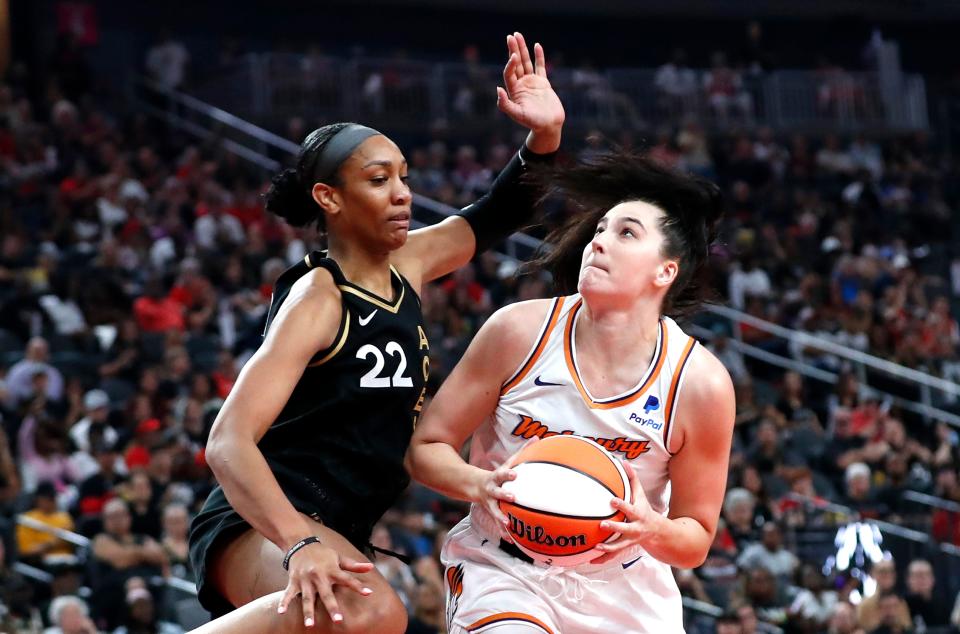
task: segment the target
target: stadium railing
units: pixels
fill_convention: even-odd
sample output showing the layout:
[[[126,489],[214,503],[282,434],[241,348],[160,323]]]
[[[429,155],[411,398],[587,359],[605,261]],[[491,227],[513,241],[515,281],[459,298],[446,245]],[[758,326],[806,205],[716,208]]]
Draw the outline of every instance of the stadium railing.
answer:
[[[649,130],[693,116],[709,128],[768,126],[776,130],[799,130],[849,133],[864,130],[904,131],[925,130],[929,125],[925,82],[921,75],[902,73],[890,76],[832,68],[813,70],[779,70],[762,73],[736,73],[741,83],[732,94],[710,97],[707,88],[710,69],[688,69],[685,82],[666,90],[656,68],[619,68],[602,71],[562,67],[550,69],[551,82],[564,101],[570,129]],[[283,53],[250,53],[229,64],[195,78],[189,92],[247,119],[276,124],[293,117],[330,120],[364,120],[396,131],[425,126],[425,122],[476,131],[507,125],[495,106],[491,87],[500,82],[502,66],[490,64],[424,61],[367,57],[340,58],[318,55]]]

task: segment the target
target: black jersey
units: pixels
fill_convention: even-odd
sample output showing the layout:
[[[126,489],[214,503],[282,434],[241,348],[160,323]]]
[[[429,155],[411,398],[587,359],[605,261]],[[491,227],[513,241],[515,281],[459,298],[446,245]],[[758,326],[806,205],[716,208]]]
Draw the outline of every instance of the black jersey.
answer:
[[[425,398],[425,386],[429,370],[429,345],[424,331],[419,297],[409,282],[391,266],[392,302],[347,281],[338,265],[321,252],[312,252],[301,262],[284,272],[276,282],[265,333],[295,282],[315,267],[325,267],[332,275],[342,295],[342,319],[332,346],[315,354],[275,422],[268,429],[258,445],[284,492],[296,506],[315,508],[320,518],[349,517],[363,527],[371,525],[391,506],[410,480],[403,466],[403,458]]]

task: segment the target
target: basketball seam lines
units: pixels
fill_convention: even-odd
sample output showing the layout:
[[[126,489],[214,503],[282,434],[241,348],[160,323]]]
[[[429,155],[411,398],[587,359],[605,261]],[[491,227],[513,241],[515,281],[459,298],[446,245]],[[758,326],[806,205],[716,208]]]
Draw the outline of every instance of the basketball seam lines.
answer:
[[[584,516],[559,513],[530,507],[513,502],[507,502],[511,505],[521,509],[535,513],[540,514],[569,519],[584,520],[604,520],[609,519],[621,511],[613,511],[610,515],[604,516]]]
[[[531,460],[521,463],[524,464],[545,464],[552,465],[573,471],[591,479],[599,484],[606,489],[609,493],[615,497],[619,497],[615,491],[611,489],[608,485],[596,477],[575,467],[561,463],[547,460]]]

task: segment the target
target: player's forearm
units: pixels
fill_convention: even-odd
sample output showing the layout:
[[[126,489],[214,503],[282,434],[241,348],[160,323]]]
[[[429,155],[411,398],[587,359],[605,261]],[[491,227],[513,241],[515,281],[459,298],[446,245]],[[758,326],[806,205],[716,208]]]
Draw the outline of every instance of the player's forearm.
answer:
[[[452,498],[470,502],[475,501],[483,479],[488,472],[465,462],[453,447],[444,442],[427,442],[412,444],[408,453],[407,466],[411,477],[426,486]]]
[[[310,526],[287,499],[258,447],[248,439],[212,436],[206,451],[206,458],[232,507],[257,531],[285,551],[297,542],[310,534]]]
[[[713,538],[701,523],[690,517],[682,517],[672,519],[653,513],[645,530],[645,537],[640,541],[643,548],[654,558],[669,565],[680,568],[695,568],[701,565],[706,558]]]

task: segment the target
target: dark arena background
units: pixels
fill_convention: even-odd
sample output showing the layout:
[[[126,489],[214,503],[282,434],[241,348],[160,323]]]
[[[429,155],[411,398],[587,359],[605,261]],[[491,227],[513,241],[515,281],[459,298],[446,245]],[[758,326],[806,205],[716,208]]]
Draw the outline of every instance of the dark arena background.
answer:
[[[950,0],[400,0],[369,2],[282,0],[175,2],[0,0],[0,630],[7,632],[181,632],[210,620],[199,604],[186,549],[187,526],[215,482],[203,456],[209,430],[240,369],[260,344],[273,282],[285,268],[322,244],[315,229],[294,229],[264,211],[262,198],[272,174],[288,165],[307,132],[343,119],[375,126],[396,141],[408,159],[416,225],[435,223],[483,194],[525,134],[496,108],[507,34],[517,31],[546,48],[551,82],[567,109],[562,153],[571,159],[613,144],[641,149],[664,164],[714,180],[723,189],[726,212],[709,268],[717,300],[683,326],[721,359],[735,381],[737,404],[735,435],[720,528],[704,565],[676,572],[689,632],[954,632],[960,624],[960,329],[960,162],[960,67],[957,62],[960,3]],[[542,226],[503,244],[422,292],[434,392],[486,318],[504,304],[550,295],[550,279],[517,270],[540,246]],[[410,612],[410,632],[446,632],[439,544],[467,508],[414,484],[375,529],[373,544],[410,555],[412,566],[386,556],[376,562]],[[137,545],[122,553],[104,546],[125,512]],[[556,226],[570,209],[554,199],[542,210],[545,227]]]

